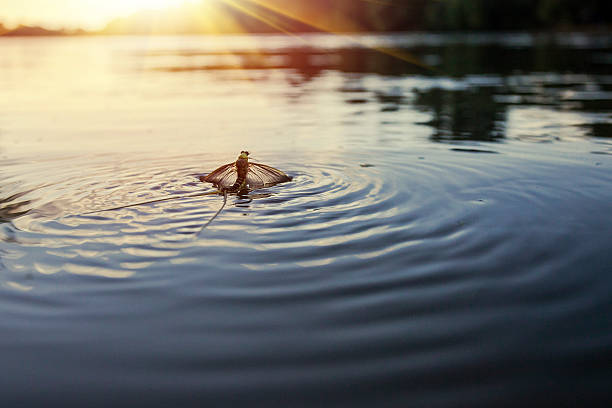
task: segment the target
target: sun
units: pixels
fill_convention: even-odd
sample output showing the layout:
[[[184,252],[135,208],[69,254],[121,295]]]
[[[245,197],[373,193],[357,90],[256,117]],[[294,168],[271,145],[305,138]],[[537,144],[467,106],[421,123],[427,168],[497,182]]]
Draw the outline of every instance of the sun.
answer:
[[[118,11],[125,13],[129,13],[142,10],[151,9],[162,9],[180,5],[186,3],[193,3],[197,0],[106,0],[105,3],[110,7]]]
[[[10,26],[16,26],[20,24],[39,25],[54,29],[82,27],[88,29],[99,29],[104,27],[106,23],[118,17],[124,17],[146,9],[161,10],[168,8],[179,7],[186,4],[195,4],[204,2],[208,0],[51,0],[0,0],[0,22]]]

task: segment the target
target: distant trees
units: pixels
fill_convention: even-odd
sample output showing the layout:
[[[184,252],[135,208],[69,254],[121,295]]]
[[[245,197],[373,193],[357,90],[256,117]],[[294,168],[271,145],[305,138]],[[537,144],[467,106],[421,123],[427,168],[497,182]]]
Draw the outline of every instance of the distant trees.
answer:
[[[69,33],[65,31],[61,30],[49,30],[42,27],[34,26],[21,25],[16,28],[2,32],[1,27],[0,28],[0,35],[5,36],[16,36],[20,37],[35,36],[59,36],[71,34],[77,34],[75,33]]]
[[[418,0],[310,0],[306,1],[290,0],[241,0],[247,2],[252,1],[262,4],[273,4],[279,8],[289,10],[295,9],[302,15],[317,15],[316,22],[339,30],[352,31],[461,30],[500,30],[554,28],[562,26],[600,24],[612,23],[612,1],[608,0]]]
[[[204,0],[199,4],[186,5],[166,11],[142,12],[130,17],[116,20],[110,23],[105,32],[110,33],[135,32],[180,33],[236,32],[320,31],[333,32],[361,32],[433,30],[504,30],[527,29],[551,29],[581,25],[609,23],[612,16],[611,0],[376,0]]]
[[[607,24],[612,23],[612,1],[606,0],[411,0],[232,0],[241,3],[253,3],[299,16],[308,22],[327,31],[401,31],[424,30],[500,30],[553,28],[576,25]]]
[[[452,30],[511,30],[567,28],[599,24],[608,25],[612,22],[612,0],[377,0],[203,0],[163,10],[142,11],[128,17],[118,18],[110,22],[102,34],[187,34],[290,31],[295,32],[321,31],[334,32],[354,32]],[[0,35],[9,31],[0,24]]]
[[[433,0],[427,2],[424,12],[425,29],[452,30],[501,30],[524,29],[553,28],[576,25],[609,24],[612,18],[612,3],[608,0],[507,0],[501,1],[479,0]]]

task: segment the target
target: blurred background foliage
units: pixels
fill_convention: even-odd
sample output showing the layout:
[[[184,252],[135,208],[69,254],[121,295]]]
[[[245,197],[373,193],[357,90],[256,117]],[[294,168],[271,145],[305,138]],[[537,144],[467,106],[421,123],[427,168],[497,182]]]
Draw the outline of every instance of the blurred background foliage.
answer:
[[[608,28],[612,15],[612,0],[361,0],[203,0],[199,2],[189,2],[164,10],[144,10],[112,20],[100,33],[109,34],[193,34],[250,32],[254,33],[291,32],[391,32],[414,31],[458,31],[559,30]],[[44,35],[67,33],[36,30],[25,26],[15,30],[18,35]],[[0,25],[0,34],[11,34],[8,29]]]
[[[338,20],[330,25],[343,24],[338,17],[354,21],[365,31],[446,30],[495,30],[557,28],[590,25],[608,25],[612,16],[612,1],[608,0],[505,0],[501,1],[481,0],[309,0],[306,7],[335,10],[328,18]]]
[[[448,30],[499,30],[549,28],[560,28],[581,25],[597,25],[609,23],[612,7],[612,2],[604,0],[507,0],[501,1],[479,0],[440,0],[436,1],[427,1],[423,10],[424,20],[427,29]]]
[[[187,3],[173,10],[161,12],[156,16],[154,12],[141,12],[127,18],[120,18],[110,22],[105,31],[109,33],[140,32],[183,33],[236,32],[276,32],[280,31],[303,32],[316,31],[343,32],[459,31],[549,30],[608,27],[612,14],[612,0],[505,0],[501,1],[483,0],[307,0],[205,0],[200,3]],[[156,27],[151,28],[151,21],[155,21]]]

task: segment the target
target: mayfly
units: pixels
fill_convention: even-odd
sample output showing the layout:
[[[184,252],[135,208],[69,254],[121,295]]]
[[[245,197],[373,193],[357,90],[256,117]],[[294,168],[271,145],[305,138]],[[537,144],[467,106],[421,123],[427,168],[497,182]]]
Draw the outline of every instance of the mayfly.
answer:
[[[186,198],[215,194],[223,194],[224,198],[222,206],[200,229],[196,235],[209,225],[219,214],[225,206],[227,201],[227,196],[230,192],[239,195],[243,195],[252,190],[268,187],[284,182],[291,181],[292,178],[276,168],[266,165],[258,163],[249,162],[249,151],[241,151],[236,161],[231,163],[226,164],[214,170],[206,176],[199,176],[200,181],[212,183],[217,189],[216,191],[183,196],[162,198],[154,200],[89,212],[83,214],[89,214],[120,209],[175,199]]]
[[[267,165],[257,163],[249,162],[249,151],[242,151],[235,162],[226,164],[218,168],[206,176],[199,177],[201,181],[211,183],[222,192],[230,192],[240,193],[271,186],[284,182],[291,181],[292,178],[281,171],[277,169]]]
[[[236,161],[222,166],[205,176],[200,177],[201,181],[211,183],[218,188],[220,193],[223,193],[224,199],[222,206],[208,221],[205,225],[203,225],[198,233],[209,225],[218,215],[226,205],[228,193],[244,194],[251,190],[272,186],[284,182],[290,181],[293,179],[281,171],[273,167],[259,163],[249,162],[249,151],[241,151]]]

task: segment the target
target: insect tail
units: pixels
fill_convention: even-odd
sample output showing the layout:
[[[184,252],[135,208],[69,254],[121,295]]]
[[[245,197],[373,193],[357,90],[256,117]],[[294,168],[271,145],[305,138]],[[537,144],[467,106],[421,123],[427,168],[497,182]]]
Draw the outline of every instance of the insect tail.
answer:
[[[223,194],[224,198],[222,206],[219,209],[200,229],[196,232],[194,238],[199,236],[200,233],[206,228],[207,228],[210,223],[219,215],[226,205],[227,201],[227,197],[228,193],[227,189],[223,189]]]
[[[86,215],[98,213],[102,212],[111,211],[143,205],[155,203],[164,201],[180,199],[196,197],[210,195],[220,193],[217,191],[212,192],[196,193],[197,194],[174,196],[161,198],[148,201],[141,202],[130,204],[109,208],[81,213],[80,215]]]

